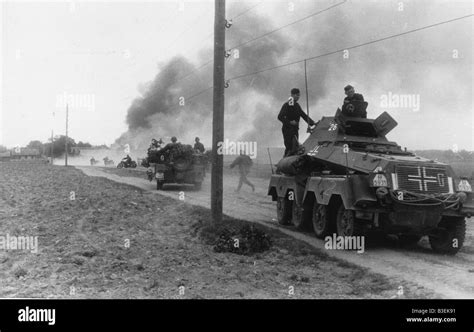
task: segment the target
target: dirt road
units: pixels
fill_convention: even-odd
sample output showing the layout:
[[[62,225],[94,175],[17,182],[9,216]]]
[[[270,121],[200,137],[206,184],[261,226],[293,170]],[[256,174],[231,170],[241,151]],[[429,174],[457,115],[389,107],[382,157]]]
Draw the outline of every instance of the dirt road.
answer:
[[[236,299],[357,299],[381,299],[394,298],[415,299],[438,298],[439,294],[413,283],[405,283],[403,294],[399,294],[399,284],[395,279],[371,272],[364,268],[330,257],[323,252],[278,231],[262,226],[250,229],[250,222],[225,216],[221,225],[213,227],[207,222],[211,216],[210,210],[157,194],[152,190],[144,190],[101,177],[91,177],[72,167],[53,166],[42,163],[8,162],[0,165],[0,298],[120,298],[211,299],[229,298]],[[231,251],[224,240],[223,230],[242,243],[242,252]],[[242,231],[255,236],[251,241]]]
[[[398,282],[403,287],[405,281],[410,281],[418,284],[436,293],[445,298],[474,298],[474,220],[468,220],[467,236],[464,248],[454,257],[437,255],[431,252],[426,240],[422,239],[416,248],[402,249],[391,244],[381,247],[369,248],[362,254],[337,250],[325,250],[323,241],[316,238],[311,234],[298,232],[289,227],[279,226],[276,221],[276,212],[275,205],[267,195],[268,180],[255,178],[249,179],[256,185],[256,191],[252,192],[249,187],[243,187],[240,193],[234,193],[238,180],[237,176],[226,176],[224,180],[224,213],[230,216],[258,223],[280,231],[325,252],[329,255],[366,268],[374,272],[382,274]],[[140,178],[143,172],[128,170],[105,169],[97,167],[79,167],[86,175],[104,177],[114,181],[135,186],[145,190],[155,191],[155,183]],[[192,187],[175,185],[166,186],[164,191],[158,193],[175,199],[180,199],[189,204],[206,207],[210,207],[210,179],[208,175],[203,184],[200,192],[193,191]]]

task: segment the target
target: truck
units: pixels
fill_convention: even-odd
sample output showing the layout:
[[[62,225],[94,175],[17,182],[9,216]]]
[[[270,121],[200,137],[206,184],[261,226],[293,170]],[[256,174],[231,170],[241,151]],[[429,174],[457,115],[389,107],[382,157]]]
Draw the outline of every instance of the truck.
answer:
[[[457,176],[450,165],[418,156],[388,140],[385,136],[398,124],[386,111],[375,119],[345,116],[338,110],[335,116],[322,117],[302,146],[301,154],[284,158],[277,164],[277,172],[271,176],[267,194],[276,202],[278,224],[293,225],[300,230],[312,230],[319,239],[334,235],[343,237],[364,236],[371,234],[393,234],[404,244],[414,244],[427,234],[432,251],[443,254],[454,255],[462,248],[466,233],[466,219],[474,215],[474,198],[471,185],[468,179]]]

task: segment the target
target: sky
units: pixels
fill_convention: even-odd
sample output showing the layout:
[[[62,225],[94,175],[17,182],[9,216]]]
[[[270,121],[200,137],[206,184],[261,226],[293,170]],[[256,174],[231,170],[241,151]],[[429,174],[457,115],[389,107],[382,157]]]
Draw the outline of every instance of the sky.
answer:
[[[212,1],[177,1],[101,1],[51,2],[0,1],[1,90],[0,103],[0,145],[23,146],[33,140],[46,141],[52,134],[65,134],[66,101],[69,105],[69,135],[77,141],[85,141],[97,145],[114,143],[120,136],[130,139],[139,132],[148,139],[151,131],[170,130],[171,117],[192,125],[175,130],[187,139],[199,134],[210,142],[211,113],[166,115],[159,110],[143,119],[152,123],[151,128],[130,128],[129,114],[142,114],[131,107],[132,103],[161,85],[152,83],[164,79],[158,75],[172,63],[198,67],[212,58],[212,41],[214,6]],[[461,149],[474,150],[473,69],[472,44],[474,18],[465,19],[379,43],[351,50],[347,59],[343,52],[308,62],[308,72],[311,116],[316,120],[325,115],[331,116],[342,102],[344,85],[352,83],[369,103],[369,117],[374,118],[386,110],[397,120],[398,126],[387,138],[411,149]],[[372,1],[350,0],[345,3],[318,16],[290,26],[247,45],[242,50],[242,62],[227,60],[228,74],[232,76],[281,63],[286,63],[473,13],[471,1]],[[297,65],[231,83],[230,89],[226,89],[226,130],[232,139],[259,140],[267,146],[282,146],[280,127],[276,116],[291,87],[298,86],[303,90],[302,107],[306,107],[301,66]],[[227,30],[229,43],[241,43],[341,1],[264,1],[256,7],[235,20],[234,26]],[[178,92],[189,95],[212,82],[212,64],[202,69],[202,77],[194,77]],[[227,15],[232,18],[259,3],[253,2],[227,1]],[[199,97],[205,99],[198,106],[209,110],[212,103],[212,92]],[[173,62],[175,56],[186,58],[185,62]],[[404,99],[408,104],[396,105],[398,98]],[[168,120],[165,129],[160,117]]]

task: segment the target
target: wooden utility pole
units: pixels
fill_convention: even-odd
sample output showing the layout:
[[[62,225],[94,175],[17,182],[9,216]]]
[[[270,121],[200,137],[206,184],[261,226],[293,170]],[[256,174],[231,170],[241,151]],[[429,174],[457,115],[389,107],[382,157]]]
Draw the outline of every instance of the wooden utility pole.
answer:
[[[65,144],[65,166],[68,166],[68,103],[66,106],[66,130],[65,137],[66,135]]]
[[[51,147],[50,152],[51,150],[51,165],[53,165],[53,146],[54,140],[53,131],[52,129],[51,136]]]
[[[307,115],[309,119],[309,99],[308,88],[307,73],[306,58],[304,61],[305,83],[306,97]],[[307,128],[307,132],[310,132],[310,126],[308,121]]]
[[[225,60],[225,31],[226,27],[225,12],[225,0],[215,0],[215,13],[214,36],[214,62],[213,85],[213,124],[212,147],[212,162],[211,185],[211,201],[212,221],[213,225],[222,222],[223,198],[223,155],[218,153],[218,145],[223,143],[224,139],[224,100]]]

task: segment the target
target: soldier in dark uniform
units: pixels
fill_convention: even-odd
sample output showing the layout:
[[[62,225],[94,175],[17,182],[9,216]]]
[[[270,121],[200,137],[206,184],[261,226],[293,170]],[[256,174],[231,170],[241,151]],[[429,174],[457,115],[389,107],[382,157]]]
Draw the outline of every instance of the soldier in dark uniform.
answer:
[[[254,186],[247,178],[247,176],[253,163],[251,159],[248,155],[245,155],[243,151],[241,151],[239,156],[234,160],[230,166],[231,169],[238,165],[240,175],[238,187],[237,186],[236,192],[239,192],[243,184],[244,183],[248,185],[252,188],[252,191],[256,191]]]
[[[278,120],[279,120],[283,123],[282,130],[284,140],[285,150],[284,158],[285,157],[295,153],[298,147],[299,129],[299,121],[301,117],[311,126],[315,125],[314,121],[305,114],[298,102],[300,95],[300,90],[294,87],[291,91],[291,98],[286,102],[283,105],[278,116]]]
[[[163,142],[161,138],[158,140],[157,140],[153,138],[150,145],[148,149],[148,152],[153,151],[158,151],[161,147],[161,145]]]
[[[199,137],[196,137],[195,139],[194,150],[198,150],[199,152],[204,153],[205,149],[203,144],[200,141]]]
[[[178,142],[176,137],[174,135],[171,139],[171,143],[166,144],[160,151],[160,155],[167,154],[169,157],[170,162],[173,162],[175,152],[178,147],[182,144]]]
[[[160,151],[163,153],[168,151],[175,147],[175,146],[180,143],[177,143],[177,139],[174,135],[171,139],[171,143],[166,144],[164,148]]]
[[[342,115],[350,117],[356,117],[367,118],[367,113],[365,109],[362,104],[364,103],[364,98],[362,94],[355,93],[354,86],[348,85],[344,88],[346,96],[343,102],[342,109]]]
[[[122,159],[122,163],[123,162],[128,166],[129,166],[132,160],[130,156],[129,157],[128,153],[126,157]]]

